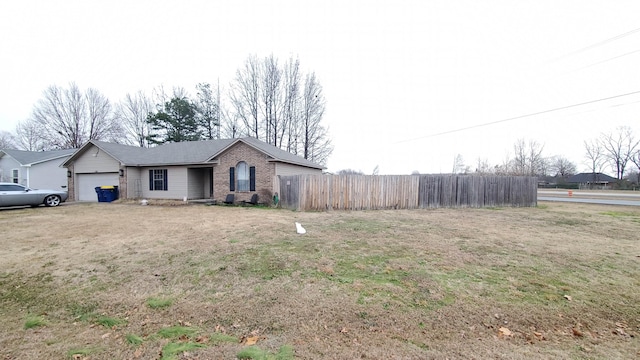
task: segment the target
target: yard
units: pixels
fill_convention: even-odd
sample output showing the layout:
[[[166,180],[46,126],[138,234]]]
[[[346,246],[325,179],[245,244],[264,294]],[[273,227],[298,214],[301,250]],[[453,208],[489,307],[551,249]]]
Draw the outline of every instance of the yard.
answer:
[[[320,359],[430,359],[540,358],[595,359],[638,358],[640,352],[640,208],[541,202],[538,208],[453,209],[305,213],[262,208],[166,204],[148,205],[114,204],[69,204],[56,208],[0,210],[0,359]],[[298,236],[293,222],[302,222],[308,234]]]

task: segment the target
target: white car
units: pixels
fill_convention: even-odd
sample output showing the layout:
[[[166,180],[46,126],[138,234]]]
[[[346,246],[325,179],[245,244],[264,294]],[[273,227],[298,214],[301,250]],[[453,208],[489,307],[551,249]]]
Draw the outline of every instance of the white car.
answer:
[[[27,205],[35,207],[44,204],[45,206],[52,207],[57,206],[68,199],[68,193],[65,191],[31,189],[20,184],[8,183],[0,183],[0,207],[19,206],[25,206]]]

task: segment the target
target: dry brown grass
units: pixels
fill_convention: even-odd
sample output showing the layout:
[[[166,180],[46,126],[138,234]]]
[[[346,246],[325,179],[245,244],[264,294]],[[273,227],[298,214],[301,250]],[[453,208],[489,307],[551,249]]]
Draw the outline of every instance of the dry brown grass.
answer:
[[[536,208],[526,208],[304,213],[270,209],[195,205],[177,206],[141,206],[134,204],[71,204],[56,208],[0,210],[0,359],[70,359],[153,359],[162,358],[232,359],[252,341],[271,358],[290,358],[283,349],[291,348],[296,359],[417,359],[552,358],[591,359],[632,358],[639,356],[640,310],[640,208],[549,203]],[[41,317],[43,325],[25,329],[25,320]],[[294,221],[302,222],[309,233],[296,235]],[[148,300],[167,300],[167,306],[149,307]]]

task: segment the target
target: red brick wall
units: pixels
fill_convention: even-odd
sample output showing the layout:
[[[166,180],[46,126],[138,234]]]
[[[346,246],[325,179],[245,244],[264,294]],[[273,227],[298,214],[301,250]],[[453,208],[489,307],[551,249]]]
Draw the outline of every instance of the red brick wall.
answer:
[[[230,167],[235,167],[241,161],[245,161],[249,167],[254,166],[256,174],[256,191],[242,192],[237,191],[237,173],[235,177],[236,183],[234,194],[236,202],[241,201],[248,201],[254,193],[258,193],[260,202],[268,202],[271,198],[271,193],[273,188],[272,183],[275,172],[275,164],[271,162],[267,162],[267,155],[242,142],[238,142],[219,156],[217,158],[221,163],[214,168],[214,199],[221,201],[225,199],[227,194],[231,193],[229,185],[229,171]]]

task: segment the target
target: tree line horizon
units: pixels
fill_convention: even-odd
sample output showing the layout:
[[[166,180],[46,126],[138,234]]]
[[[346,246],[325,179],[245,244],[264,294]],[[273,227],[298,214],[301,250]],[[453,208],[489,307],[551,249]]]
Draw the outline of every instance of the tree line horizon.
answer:
[[[171,142],[192,141],[250,136],[324,166],[333,149],[327,128],[322,122],[326,105],[323,89],[314,72],[302,72],[299,58],[290,58],[283,62],[271,55],[263,58],[251,54],[236,72],[227,92],[223,94],[209,83],[203,82],[195,85],[195,96],[182,87],[173,87],[170,92],[159,85],[149,94],[141,90],[134,93],[128,93],[116,104],[95,88],[82,89],[73,81],[66,87],[55,85],[48,86],[34,106],[30,117],[18,123],[14,133],[3,131],[0,135],[0,148],[14,148],[30,151],[39,151],[78,148],[91,139],[144,147],[149,147]]]
[[[450,174],[462,174],[518,176],[548,176],[565,178],[578,173],[576,164],[562,155],[544,156],[544,145],[535,140],[528,140],[521,138],[515,141],[513,145],[513,152],[508,154],[502,163],[493,165],[485,158],[478,157],[474,166],[467,164],[461,154],[457,154],[454,158]],[[610,132],[600,134],[600,137],[583,141],[584,151],[584,164],[588,166],[590,173],[606,173],[605,169],[609,167],[617,180],[627,179],[640,185],[640,139],[636,138],[630,126],[621,126]],[[364,175],[364,171],[349,168],[338,171],[339,175]],[[380,167],[376,166],[371,175],[377,175]],[[422,174],[415,169],[411,174],[416,175]],[[636,168],[628,169],[633,164]]]
[[[113,103],[97,89],[89,88],[82,90],[72,81],[67,88],[56,85],[49,86],[34,106],[30,117],[18,123],[14,132],[0,131],[0,149],[11,148],[32,151],[78,148],[91,139],[144,147],[149,147],[164,143],[250,136],[324,166],[333,150],[328,128],[322,122],[326,106],[322,87],[314,72],[302,72],[299,59],[292,57],[283,62],[271,55],[261,58],[251,54],[238,69],[224,94],[207,82],[196,83],[194,96],[182,87],[174,87],[168,92],[162,85],[153,89],[150,94],[140,90],[134,93],[128,93],[118,103]],[[534,140],[517,139],[512,150],[500,164],[493,165],[479,156],[474,166],[466,164],[460,153],[454,157],[451,174],[493,174],[497,175],[564,176],[576,173],[577,165],[562,155],[543,156],[544,145]],[[608,166],[617,179],[622,180],[626,174],[636,176],[635,182],[640,183],[640,142],[629,126],[623,126],[584,142],[583,163],[594,173],[603,173]],[[361,170],[342,169],[338,173],[364,174]],[[379,170],[377,165],[372,174],[377,174]],[[636,169],[629,169],[632,163]]]

